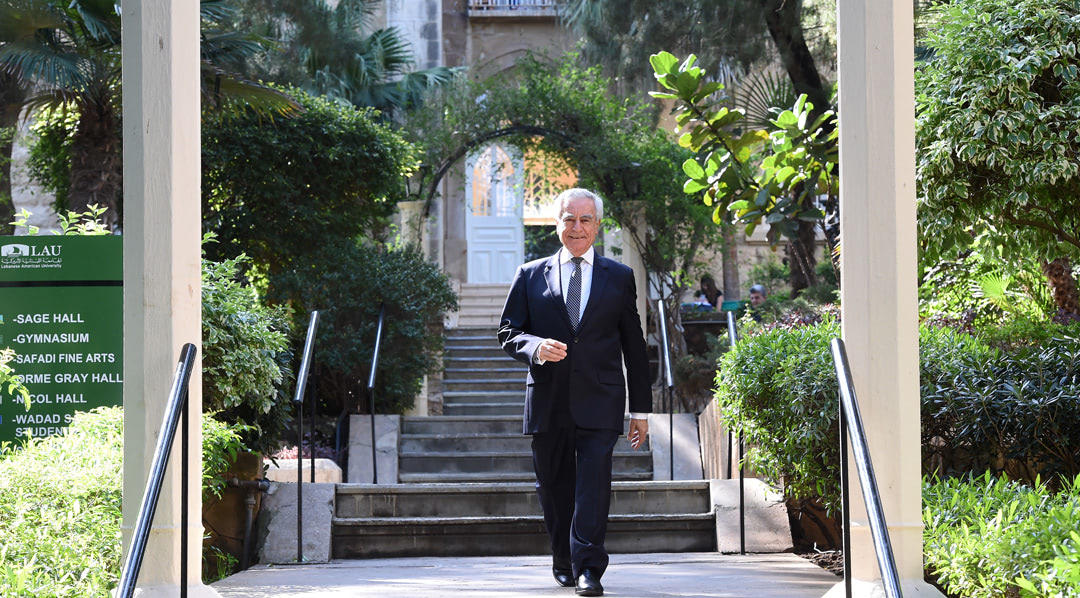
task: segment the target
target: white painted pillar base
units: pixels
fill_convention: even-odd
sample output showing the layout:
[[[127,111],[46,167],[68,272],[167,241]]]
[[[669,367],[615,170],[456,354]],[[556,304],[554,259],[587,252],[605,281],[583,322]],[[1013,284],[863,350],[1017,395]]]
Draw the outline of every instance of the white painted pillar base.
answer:
[[[923,581],[911,580],[904,580],[901,585],[904,598],[941,598],[942,594],[933,586]],[[852,598],[887,598],[884,588],[880,580],[871,582],[855,579],[852,585]],[[826,593],[822,598],[845,598],[845,583],[841,581]]]

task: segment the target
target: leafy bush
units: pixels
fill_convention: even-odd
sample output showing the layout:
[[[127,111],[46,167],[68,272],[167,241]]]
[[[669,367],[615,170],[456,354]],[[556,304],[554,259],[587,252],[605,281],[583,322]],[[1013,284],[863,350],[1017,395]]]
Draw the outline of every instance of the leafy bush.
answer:
[[[287,90],[303,108],[299,114],[270,116],[247,112],[237,115],[221,113],[205,117],[202,132],[203,227],[219,234],[221,242],[207,248],[207,257],[216,260],[247,254],[258,271],[273,274],[292,269],[293,261],[309,254],[329,237],[350,238],[375,233],[388,224],[397,200],[404,196],[404,182],[417,166],[416,150],[388,126],[379,122],[377,111],[348,106],[292,88]]]
[[[973,337],[944,330],[928,330],[923,332],[922,403],[922,430],[926,467],[931,470],[939,468],[945,474],[977,472],[989,469],[1032,484],[1040,477],[1054,486],[1062,480],[1080,475],[1080,336],[1080,327],[1052,327],[1058,334],[1037,345],[1013,347],[1010,351],[994,348]]]
[[[821,497],[830,512],[839,506],[839,446],[837,422],[837,385],[828,345],[830,339],[840,335],[839,323],[831,319],[820,324],[789,329],[778,328],[745,338],[721,358],[716,377],[716,393],[724,426],[729,429],[742,429],[747,442],[754,447],[746,454],[749,464],[771,480],[783,480],[786,496],[795,500]]]
[[[0,596],[7,598],[55,597],[60,598],[107,598],[118,580],[121,554],[120,538],[123,443],[123,411],[116,406],[77,413],[64,434],[42,439],[32,439],[19,448],[6,445],[0,448],[0,516],[4,533],[0,535]],[[222,477],[228,457],[243,448],[236,431],[204,414],[202,421],[204,461],[203,465],[204,495],[218,494],[224,483]]]
[[[219,412],[219,419],[244,426],[242,436],[245,444],[263,453],[270,453],[277,449],[280,437],[294,410],[289,401],[288,392],[292,379],[291,367],[292,353],[289,346],[291,323],[287,307],[268,307],[262,304],[255,289],[244,282],[239,270],[248,259],[242,256],[218,262],[203,260],[202,283],[203,369],[204,411]]]
[[[955,474],[995,470],[1034,484],[1039,476],[1053,486],[1080,474],[1080,335],[1077,328],[1049,325],[1054,332],[1049,342],[1007,350],[995,348],[971,335],[947,329],[922,327],[920,334],[922,429],[924,470]],[[810,326],[775,327],[744,338],[722,358],[716,376],[716,392],[725,426],[744,429],[752,448],[749,462],[767,477],[784,483],[789,500],[820,498],[827,509],[834,512],[839,503],[838,483],[837,382],[827,343],[841,332],[835,320],[829,318]]]
[[[312,309],[321,310],[312,374],[316,391],[329,410],[357,407],[366,408],[366,387],[372,358],[380,303],[386,306],[385,324],[376,379],[377,413],[401,413],[410,408],[426,374],[436,365],[435,357],[442,347],[442,325],[445,311],[457,308],[457,301],[446,275],[414,248],[384,249],[343,239],[324,239],[316,249],[298,258],[295,270],[279,274],[270,280],[271,299],[291,300],[298,318],[305,318]]]
[[[108,589],[117,582],[119,572],[122,446],[122,411],[117,408],[105,408],[89,413],[79,413],[64,434],[41,440],[32,440],[19,451],[7,446],[0,454],[0,516],[4,531],[0,536],[0,595],[11,598],[45,596],[80,598],[108,596]]]
[[[1080,506],[1080,478],[1075,479],[1056,494],[1041,483],[1031,487],[986,473],[980,477],[926,480],[923,489],[924,556],[927,568],[949,593],[972,598],[1010,596],[1066,597],[1080,595]]]

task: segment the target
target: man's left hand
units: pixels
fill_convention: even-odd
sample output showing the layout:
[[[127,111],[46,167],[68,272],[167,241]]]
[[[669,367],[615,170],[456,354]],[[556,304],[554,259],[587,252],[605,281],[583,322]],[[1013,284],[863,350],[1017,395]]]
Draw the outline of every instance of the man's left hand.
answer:
[[[631,419],[628,432],[627,437],[630,442],[632,449],[636,450],[644,441],[648,433],[649,424],[647,419]]]

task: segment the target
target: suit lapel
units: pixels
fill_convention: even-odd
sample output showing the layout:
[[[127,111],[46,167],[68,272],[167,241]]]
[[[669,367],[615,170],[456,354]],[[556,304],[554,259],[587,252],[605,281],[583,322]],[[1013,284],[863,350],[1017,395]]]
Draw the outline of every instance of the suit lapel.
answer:
[[[571,324],[564,300],[561,291],[560,270],[559,253],[557,253],[546,262],[545,269],[545,278],[547,282],[550,297],[556,303],[557,311],[561,313],[565,324],[572,330]]]
[[[582,329],[587,322],[589,318],[596,310],[608,279],[608,262],[602,257],[596,254],[594,261],[591,286],[589,299],[584,312],[580,321],[578,329]]]

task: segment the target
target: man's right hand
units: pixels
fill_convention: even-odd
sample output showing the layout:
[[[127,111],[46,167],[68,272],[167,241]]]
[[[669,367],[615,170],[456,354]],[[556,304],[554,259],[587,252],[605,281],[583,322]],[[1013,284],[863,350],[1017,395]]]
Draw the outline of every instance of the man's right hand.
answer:
[[[537,353],[536,358],[543,362],[557,362],[563,360],[567,354],[566,350],[567,348],[566,344],[553,339],[548,338],[543,340],[540,344]]]

